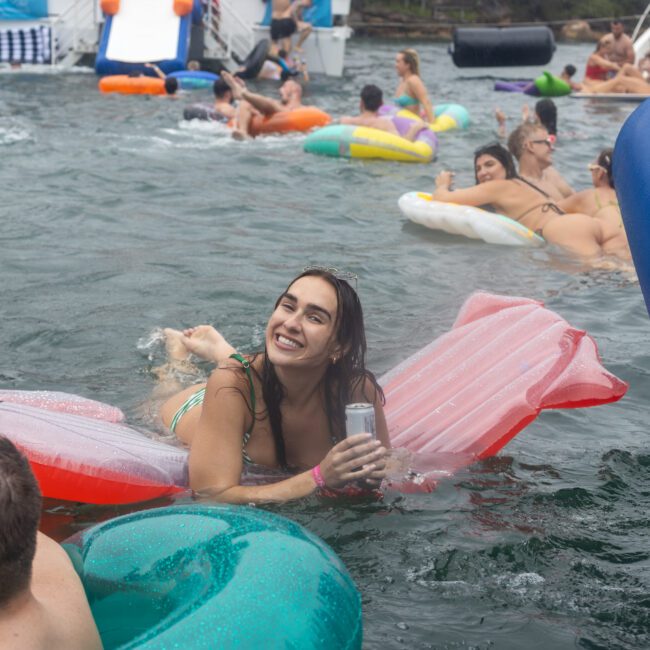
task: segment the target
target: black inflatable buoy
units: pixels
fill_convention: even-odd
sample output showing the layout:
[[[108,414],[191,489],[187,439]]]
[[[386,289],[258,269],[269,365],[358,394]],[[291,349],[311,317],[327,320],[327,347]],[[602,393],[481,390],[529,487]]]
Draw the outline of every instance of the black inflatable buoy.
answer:
[[[183,115],[183,119],[187,121],[193,120],[228,122],[228,118],[222,115],[222,114],[215,110],[213,106],[204,104],[194,104],[184,108]]]
[[[528,66],[547,64],[551,59],[556,47],[552,31],[547,26],[531,27],[483,28],[458,28],[454,30],[452,43],[449,50],[454,63],[458,67]]]
[[[266,59],[270,49],[271,43],[269,39],[264,39],[259,41],[243,62],[242,65],[244,69],[241,71],[236,73],[239,78],[246,79],[255,79],[260,72]]]

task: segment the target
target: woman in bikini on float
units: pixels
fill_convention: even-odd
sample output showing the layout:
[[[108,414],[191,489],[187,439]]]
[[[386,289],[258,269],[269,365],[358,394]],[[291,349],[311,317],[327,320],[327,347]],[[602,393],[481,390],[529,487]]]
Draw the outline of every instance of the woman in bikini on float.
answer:
[[[418,53],[414,50],[409,48],[401,51],[396,55],[395,68],[400,80],[395,92],[394,104],[413,113],[418,117],[430,123],[436,119],[433,110],[426,88],[420,77],[420,67]]]
[[[612,173],[612,162],[613,150],[609,148],[602,151],[594,162],[590,163],[588,167],[592,178],[593,187],[576,193],[558,202],[558,206],[566,212],[578,212],[587,214],[600,221],[603,230],[604,240],[603,248],[606,254],[612,254],[626,260],[631,260],[631,253],[614,185],[614,181]]]
[[[513,159],[509,152],[498,143],[479,148],[475,153],[474,163],[477,186],[452,191],[453,172],[442,171],[436,178],[436,187],[432,197],[436,200],[473,206],[491,205],[498,212],[521,223],[542,236],[550,243],[558,245],[574,255],[587,259],[616,253],[610,249],[601,221],[586,214],[567,213],[543,191],[517,175]],[[542,144],[549,137],[543,129],[533,135],[533,142]]]
[[[219,364],[205,384],[195,385],[169,398],[160,409],[161,421],[190,447],[189,466],[191,488],[219,501],[233,503],[284,501],[309,495],[320,487],[339,489],[354,481],[369,488],[378,487],[385,473],[385,459],[389,441],[383,409],[383,394],[373,375],[365,367],[365,337],[362,311],[358,296],[347,280],[331,270],[309,268],[293,280],[277,301],[266,328],[265,351],[249,356],[239,355],[212,326],[202,326],[185,331],[165,330],[170,363],[167,370],[186,369],[190,353]],[[364,401],[375,405],[377,440],[364,433],[345,438],[345,404]],[[250,464],[284,471],[288,477],[266,485],[242,485],[242,475]]]

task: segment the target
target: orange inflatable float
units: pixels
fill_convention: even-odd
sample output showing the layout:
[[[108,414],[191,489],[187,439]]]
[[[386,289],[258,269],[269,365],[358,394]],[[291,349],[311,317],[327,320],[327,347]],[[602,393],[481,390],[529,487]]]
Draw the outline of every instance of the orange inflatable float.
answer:
[[[112,75],[101,78],[98,85],[101,92],[108,93],[114,92],[124,94],[138,94],[161,95],[167,94],[165,88],[165,83],[163,79],[157,77],[120,75]]]
[[[325,126],[331,122],[330,115],[315,107],[302,107],[289,111],[276,113],[268,117],[256,116],[252,118],[250,129],[251,135],[255,136],[263,134],[271,134],[291,132],[305,132],[317,127]]]

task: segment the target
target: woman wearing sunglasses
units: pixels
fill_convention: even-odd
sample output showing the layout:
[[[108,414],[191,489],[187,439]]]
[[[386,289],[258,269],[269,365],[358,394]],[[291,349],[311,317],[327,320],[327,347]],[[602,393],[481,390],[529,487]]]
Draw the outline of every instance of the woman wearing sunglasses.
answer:
[[[290,283],[278,299],[266,327],[265,350],[250,356],[239,355],[210,325],[183,331],[165,330],[170,363],[164,370],[168,376],[187,370],[190,353],[219,364],[205,384],[195,385],[166,400],[160,412],[163,421],[190,449],[189,468],[191,489],[223,502],[244,503],[287,500],[307,496],[319,488],[341,488],[352,482],[375,488],[384,476],[386,449],[390,446],[383,408],[383,394],[372,373],[365,368],[366,343],[361,304],[348,279],[334,269],[308,268]],[[377,440],[364,433],[345,438],[345,404],[364,401],[374,405]],[[244,485],[246,475],[254,465],[277,470],[274,482],[263,485]]]
[[[474,167],[477,186],[454,190],[452,186],[453,172],[443,171],[438,174],[433,199],[440,201],[479,207],[489,205],[498,212],[521,223],[546,239],[549,243],[557,245],[595,266],[601,266],[600,257],[613,252],[604,249],[604,235],[601,221],[581,213],[567,213],[545,192],[534,184],[518,176],[512,156],[504,147],[497,143],[480,148],[475,152]]]
[[[601,151],[596,160],[588,165],[591,176],[593,187],[576,193],[558,203],[559,207],[568,212],[579,212],[587,214],[601,222],[604,236],[603,248],[609,254],[613,254],[624,259],[631,260],[631,254],[615,189],[612,171],[612,159],[613,151],[610,147]]]

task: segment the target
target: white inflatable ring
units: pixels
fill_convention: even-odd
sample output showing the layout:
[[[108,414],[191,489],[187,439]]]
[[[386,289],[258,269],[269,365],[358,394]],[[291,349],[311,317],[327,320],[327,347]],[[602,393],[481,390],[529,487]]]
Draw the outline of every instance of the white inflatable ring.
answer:
[[[432,200],[432,194],[412,191],[402,195],[398,202],[399,208],[406,217],[412,221],[429,228],[463,236],[473,239],[481,239],[487,243],[514,246],[541,246],[545,244],[545,240],[528,228],[510,218],[474,207]]]

